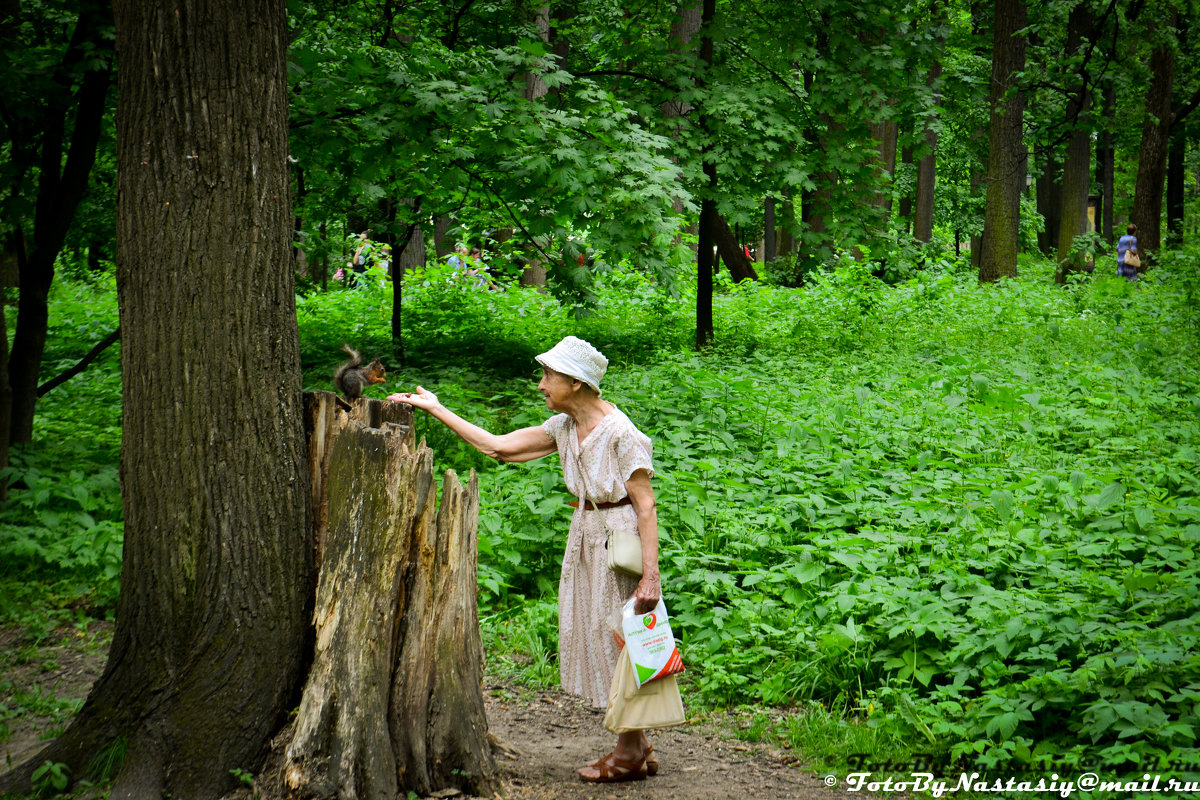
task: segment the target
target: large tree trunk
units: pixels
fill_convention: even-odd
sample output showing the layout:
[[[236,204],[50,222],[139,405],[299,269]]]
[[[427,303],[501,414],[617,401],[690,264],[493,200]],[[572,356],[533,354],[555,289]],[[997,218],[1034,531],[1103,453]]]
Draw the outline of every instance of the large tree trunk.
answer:
[[[110,14],[107,4],[93,0],[83,4],[68,48],[57,68],[54,83],[62,90],[46,98],[38,132],[11,129],[18,140],[39,137],[38,182],[31,248],[19,261],[20,287],[16,325],[8,366],[12,400],[9,434],[12,442],[22,443],[31,441],[39,380],[48,327],[48,297],[54,274],[54,266],[77,208],[84,195],[96,153],[109,89],[111,47],[103,34]],[[86,72],[76,93],[71,93],[72,73],[84,58],[97,66]],[[9,157],[17,163],[17,153],[33,154],[15,140]],[[29,165],[14,163],[22,171]],[[73,106],[74,116],[68,124]]]
[[[1132,221],[1138,226],[1138,248],[1142,263],[1142,270],[1146,269],[1161,246],[1161,224],[1164,182],[1169,139],[1173,116],[1171,98],[1175,64],[1175,54],[1171,44],[1165,42],[1153,50],[1150,60],[1151,82],[1146,101],[1146,116],[1144,121],[1140,147]],[[1174,27],[1178,15],[1178,10],[1171,9],[1168,27]]]
[[[162,5],[118,0],[115,11],[119,63],[118,152],[118,283],[122,327],[124,556],[117,622],[107,667],[72,726],[32,763],[59,761],[81,776],[89,760],[118,738],[128,741],[128,754],[111,797],[213,798],[233,787],[232,769],[252,766],[292,700],[305,659],[313,574],[303,449],[300,367],[290,255],[290,210],[287,171],[286,17],[283,1],[180,0]]]
[[[1026,44],[1023,32],[1026,22],[1025,0],[996,0],[994,27],[993,63],[990,98],[989,149],[985,218],[979,269],[979,281],[989,282],[1005,277],[1015,277],[1017,270],[1016,260],[1019,237],[1020,196],[1024,186],[1026,152],[1022,138],[1024,95],[1013,85],[1024,68]]]
[[[1078,75],[1079,81],[1066,105],[1067,123],[1073,129],[1067,144],[1063,175],[1055,280],[1060,284],[1065,283],[1069,272],[1083,267],[1083,263],[1071,263],[1070,254],[1076,237],[1086,232],[1088,228],[1087,212],[1091,173],[1091,132],[1089,111],[1090,103],[1090,84],[1087,72],[1083,71]],[[1091,10],[1086,3],[1080,2],[1071,10],[1068,21],[1067,52],[1069,56],[1076,55],[1081,45],[1092,36]]]

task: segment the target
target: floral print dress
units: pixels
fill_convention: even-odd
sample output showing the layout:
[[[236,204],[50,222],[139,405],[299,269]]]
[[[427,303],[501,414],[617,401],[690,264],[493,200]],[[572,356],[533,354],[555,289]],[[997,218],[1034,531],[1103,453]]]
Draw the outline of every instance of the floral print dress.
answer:
[[[572,518],[563,560],[558,594],[560,679],[564,691],[580,695],[597,708],[606,708],[608,691],[619,653],[610,628],[611,613],[636,590],[638,579],[615,574],[607,565],[605,520],[610,528],[637,532],[637,516],[631,504],[608,509],[590,510],[577,509]],[[586,471],[587,500],[603,503],[619,501],[627,496],[624,483],[640,468],[653,475],[651,439],[637,429],[624,413],[614,406],[580,444],[575,420],[562,413],[544,422],[543,428],[556,442],[567,488],[577,499],[586,493],[581,468]]]

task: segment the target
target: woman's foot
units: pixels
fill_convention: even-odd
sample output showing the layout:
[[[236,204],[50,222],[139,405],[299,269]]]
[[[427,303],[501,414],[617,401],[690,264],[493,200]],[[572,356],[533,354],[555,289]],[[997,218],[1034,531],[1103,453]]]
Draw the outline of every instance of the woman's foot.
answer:
[[[617,758],[615,752],[577,771],[583,782],[604,783],[642,780],[647,777],[647,768],[645,755],[638,761],[629,761]]]
[[[654,749],[652,745],[647,745],[647,748],[644,761],[647,773],[650,777],[656,775],[659,770],[659,763],[653,754]]]

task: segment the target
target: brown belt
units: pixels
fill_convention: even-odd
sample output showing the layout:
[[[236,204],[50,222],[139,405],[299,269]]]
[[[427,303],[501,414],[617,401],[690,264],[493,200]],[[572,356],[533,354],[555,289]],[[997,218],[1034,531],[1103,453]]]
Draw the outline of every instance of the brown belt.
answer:
[[[632,501],[630,497],[626,496],[620,500],[613,502],[602,502],[596,503],[590,500],[586,501],[585,510],[609,509],[628,505],[632,505]],[[568,505],[575,508],[579,508],[579,500],[574,501],[570,501]]]

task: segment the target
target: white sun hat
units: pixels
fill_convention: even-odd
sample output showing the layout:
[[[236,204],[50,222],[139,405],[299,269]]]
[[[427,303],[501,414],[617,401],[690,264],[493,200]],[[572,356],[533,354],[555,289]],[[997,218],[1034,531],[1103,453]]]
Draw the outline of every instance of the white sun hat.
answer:
[[[574,336],[566,336],[550,350],[535,357],[536,361],[542,365],[563,374],[581,381],[600,394],[599,384],[607,369],[608,361],[598,350],[589,343]]]

